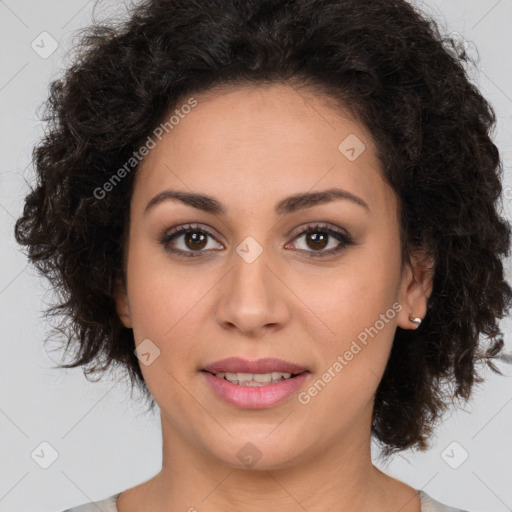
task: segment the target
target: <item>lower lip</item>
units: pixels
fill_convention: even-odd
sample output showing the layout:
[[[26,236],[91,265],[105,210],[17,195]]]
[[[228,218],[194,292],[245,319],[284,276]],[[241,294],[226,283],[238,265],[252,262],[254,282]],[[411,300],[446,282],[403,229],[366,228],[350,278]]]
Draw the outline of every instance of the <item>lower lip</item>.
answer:
[[[307,378],[309,372],[304,372],[292,378],[287,379],[277,383],[260,386],[246,386],[233,384],[223,378],[219,378],[210,373],[203,371],[207,381],[214,393],[228,403],[235,406],[247,409],[260,409],[270,407],[279,403],[291,396],[294,392],[298,390]]]

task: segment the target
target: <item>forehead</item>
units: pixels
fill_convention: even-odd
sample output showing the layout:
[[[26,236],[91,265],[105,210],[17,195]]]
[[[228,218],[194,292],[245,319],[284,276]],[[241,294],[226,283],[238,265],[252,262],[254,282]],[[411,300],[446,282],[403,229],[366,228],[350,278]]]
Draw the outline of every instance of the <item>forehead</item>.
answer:
[[[141,197],[148,200],[166,187],[196,192],[205,192],[220,199],[227,204],[247,200],[251,197],[263,204],[271,198],[279,199],[294,193],[339,186],[357,195],[364,195],[367,202],[388,204],[392,192],[382,178],[380,166],[373,139],[364,125],[336,106],[331,99],[311,91],[299,90],[286,84],[247,86],[211,91],[193,96],[195,107],[179,110],[182,105],[191,104],[186,97],[168,116],[175,115],[173,124],[144,159],[138,170],[134,201]]]

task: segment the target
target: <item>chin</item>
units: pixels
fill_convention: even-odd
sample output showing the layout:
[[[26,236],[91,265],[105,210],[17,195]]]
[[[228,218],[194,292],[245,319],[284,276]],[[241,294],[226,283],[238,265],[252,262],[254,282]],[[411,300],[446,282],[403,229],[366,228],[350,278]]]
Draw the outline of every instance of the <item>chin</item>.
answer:
[[[298,440],[301,436],[293,435],[276,435],[271,439],[272,435],[268,436],[267,428],[264,433],[260,432],[252,436],[239,436],[230,438],[227,443],[209,450],[211,455],[223,464],[235,469],[247,469],[267,471],[289,468],[301,462],[306,456],[303,443]]]

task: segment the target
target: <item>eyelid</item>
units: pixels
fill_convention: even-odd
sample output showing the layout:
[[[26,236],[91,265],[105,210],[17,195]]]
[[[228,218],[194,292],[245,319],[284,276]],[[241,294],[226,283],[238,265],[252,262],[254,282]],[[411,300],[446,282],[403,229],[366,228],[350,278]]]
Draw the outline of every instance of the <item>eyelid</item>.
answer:
[[[300,226],[285,235],[287,238],[291,237],[291,239],[286,245],[292,243],[298,238],[316,230],[326,233],[332,237],[337,238],[342,247],[325,251],[319,250],[319,251],[296,249],[297,252],[310,254],[309,258],[319,258],[331,256],[335,256],[344,251],[347,246],[354,245],[354,241],[352,235],[345,229],[323,221],[318,221],[309,223]],[[168,245],[172,240],[180,237],[188,232],[203,232],[220,244],[214,231],[210,226],[198,223],[187,223],[165,230],[160,237],[160,242],[166,250],[176,255],[186,257],[200,257],[203,252],[206,255],[211,253],[212,249],[194,251],[190,250],[186,251],[178,249],[170,249]]]
[[[302,225],[296,228],[291,230],[286,236],[294,239],[299,236],[312,229],[316,229],[331,230],[335,232],[340,235],[343,235],[347,237],[351,237],[350,233],[346,229],[336,226],[335,226],[330,223],[322,221],[314,221]]]
[[[307,259],[320,259],[324,257],[336,257],[346,250],[347,247],[355,245],[354,237],[345,229],[337,226],[335,227],[329,223],[321,221],[319,222],[312,222],[302,226],[295,231],[295,233],[290,243],[292,243],[298,238],[309,233],[321,232],[329,234],[328,236],[336,238],[341,246],[328,250],[312,251],[297,249],[298,252],[308,254]]]

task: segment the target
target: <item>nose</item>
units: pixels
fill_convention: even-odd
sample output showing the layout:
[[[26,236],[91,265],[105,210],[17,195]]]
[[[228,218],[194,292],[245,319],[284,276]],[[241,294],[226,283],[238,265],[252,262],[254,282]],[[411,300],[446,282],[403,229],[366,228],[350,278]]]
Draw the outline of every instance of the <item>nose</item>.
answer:
[[[234,254],[232,269],[220,284],[221,288],[216,313],[217,321],[222,328],[230,330],[237,330],[244,335],[258,338],[262,336],[270,329],[279,330],[286,324],[290,316],[289,306],[286,299],[291,293],[271,260],[270,251],[263,251],[256,259],[246,258],[243,252]]]

